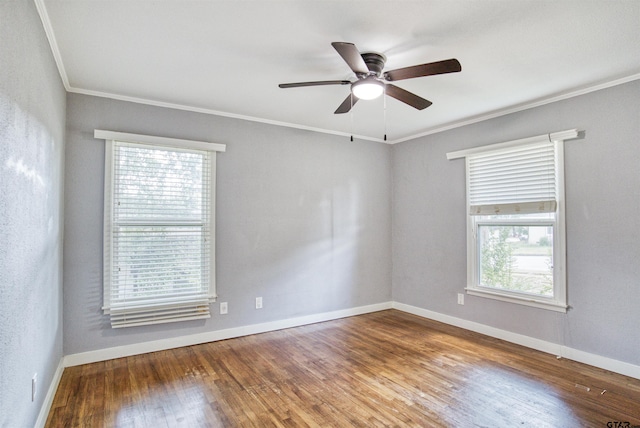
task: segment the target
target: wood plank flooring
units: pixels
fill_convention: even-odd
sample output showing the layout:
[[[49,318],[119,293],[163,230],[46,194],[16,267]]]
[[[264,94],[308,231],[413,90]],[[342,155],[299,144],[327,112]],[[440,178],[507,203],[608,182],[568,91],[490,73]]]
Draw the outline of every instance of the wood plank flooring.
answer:
[[[424,427],[632,427],[640,424],[640,380],[616,374],[394,310],[370,314],[251,336],[79,366],[65,369],[47,421],[47,427],[291,427],[296,426],[349,427],[415,426]],[[606,425],[614,421],[624,421],[629,425]]]

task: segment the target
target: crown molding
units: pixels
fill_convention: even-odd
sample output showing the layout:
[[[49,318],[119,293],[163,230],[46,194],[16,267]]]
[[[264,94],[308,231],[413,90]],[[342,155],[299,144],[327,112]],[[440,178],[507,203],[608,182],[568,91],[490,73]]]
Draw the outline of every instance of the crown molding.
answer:
[[[390,144],[395,144],[442,132],[491,119],[522,111],[564,100],[627,83],[640,79],[640,73],[636,73],[631,75],[583,87],[526,103],[515,106],[497,110],[480,115],[458,121],[451,122],[447,124],[429,129],[423,132],[391,141]]]
[[[514,113],[575,97],[640,79],[640,73],[630,75],[582,87],[518,105],[496,110],[479,115],[444,124],[431,128],[419,133],[388,141],[378,138],[287,122],[273,120],[210,109],[168,102],[73,87],[70,84],[45,4],[43,0],[34,0],[37,10],[39,14],[57,66],[63,84],[67,92],[87,95],[160,107],[182,110],[267,124],[327,134],[392,145],[412,140]]]
[[[226,112],[210,109],[148,99],[103,92],[70,87],[66,91],[73,93],[117,100],[159,107],[181,110],[211,115],[231,118],[279,126],[304,130],[340,136],[357,139],[383,143],[390,143],[381,139],[367,136],[320,128],[313,127],[292,123],[273,120],[238,114]]]
[[[616,86],[640,79],[640,73],[632,75],[567,92],[516,106],[493,111],[485,114],[449,123],[429,129],[423,132],[398,139],[386,141],[382,139],[327,129],[313,127],[292,123],[272,120],[197,107],[160,101],[89,90],[71,87],[67,88],[68,92],[155,106],[194,112],[243,120],[327,134],[363,140],[392,145],[412,140],[499,117],[545,105],[583,95],[600,90]]]
[[[55,61],[58,71],[65,89],[70,92],[70,86],[68,78],[57,42],[44,0],[34,0],[37,11],[39,15]]]

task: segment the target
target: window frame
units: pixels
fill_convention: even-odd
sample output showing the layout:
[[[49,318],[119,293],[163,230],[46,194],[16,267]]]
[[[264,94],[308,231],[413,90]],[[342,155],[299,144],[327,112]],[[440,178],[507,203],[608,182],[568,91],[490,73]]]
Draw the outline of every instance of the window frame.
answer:
[[[215,205],[216,183],[216,152],[225,152],[226,145],[205,142],[99,130],[95,130],[94,137],[105,140],[104,224],[103,287],[103,312],[110,316],[112,328],[127,327],[174,322],[197,319],[210,318],[210,304],[216,300],[215,263]],[[114,206],[112,202],[114,194],[114,146],[120,143],[124,146],[136,146],[187,152],[207,152],[209,174],[208,195],[203,197],[208,203],[208,218],[202,220],[207,224],[209,232],[209,242],[205,244],[208,250],[208,294],[203,298],[174,298],[169,303],[156,299],[154,303],[145,302],[138,308],[135,303],[137,298],[131,299],[132,305],[112,304],[110,296],[111,290],[114,231]],[[176,220],[176,224],[185,222],[183,220]]]
[[[533,137],[507,142],[478,147],[470,149],[447,153],[448,160],[465,158],[466,204],[467,268],[467,281],[465,292],[471,295],[533,307],[560,312],[566,312],[568,308],[567,299],[566,260],[566,228],[564,178],[564,140],[578,137],[578,130],[569,130],[556,133]],[[495,152],[515,147],[538,144],[542,142],[548,142],[553,143],[555,152],[556,200],[556,208],[552,219],[493,219],[470,214],[471,208],[469,192],[469,156],[482,153]],[[499,225],[497,224],[518,225],[553,225],[553,296],[540,296],[530,293],[488,287],[480,285],[480,260],[481,254],[478,234],[480,225]]]

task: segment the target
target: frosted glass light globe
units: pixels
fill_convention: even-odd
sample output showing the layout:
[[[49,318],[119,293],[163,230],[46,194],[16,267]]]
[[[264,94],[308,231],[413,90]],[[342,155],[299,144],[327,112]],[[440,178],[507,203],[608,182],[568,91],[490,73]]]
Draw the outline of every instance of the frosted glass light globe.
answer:
[[[353,95],[359,99],[366,100],[371,100],[376,98],[380,96],[384,91],[384,84],[376,79],[371,77],[366,78],[353,83],[351,88]]]

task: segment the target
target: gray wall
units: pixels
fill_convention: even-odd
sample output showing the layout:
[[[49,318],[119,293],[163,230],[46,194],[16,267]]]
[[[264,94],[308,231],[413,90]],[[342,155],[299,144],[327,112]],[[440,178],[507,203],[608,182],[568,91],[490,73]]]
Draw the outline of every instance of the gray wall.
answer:
[[[640,361],[640,309],[640,214],[640,80],[626,84],[396,145],[393,149],[393,227],[393,300],[562,345],[637,365]],[[565,314],[467,295],[464,306],[457,305],[456,293],[463,293],[466,281],[465,160],[447,161],[446,152],[573,128],[586,131],[585,139],[565,143],[565,157],[568,297],[571,309]]]
[[[64,333],[64,355],[111,347],[278,320],[384,302],[391,300],[391,146],[367,142],[351,142],[346,138],[233,119],[74,94],[67,96],[67,131],[65,192]],[[226,143],[227,152],[218,154],[216,228],[217,288],[219,300],[229,302],[229,315],[214,314],[211,319],[113,330],[102,312],[102,245],[104,141],[93,139],[93,129],[100,129]],[[254,308],[257,296],[263,297],[264,309]]]
[[[393,300],[640,365],[639,259],[640,201],[640,81],[389,147],[384,145],[249,122],[71,94],[66,98],[33,2],[6,0],[0,2],[0,190],[0,426],[33,426],[63,352],[62,309],[62,201],[65,158],[64,354],[69,354],[312,314]],[[219,300],[229,302],[229,314],[202,321],[112,330],[100,309],[102,298],[102,200],[104,143],[92,138],[94,128],[227,143],[227,152],[218,156],[217,257]],[[456,305],[456,293],[463,291],[466,275],[464,162],[446,160],[445,152],[576,127],[586,131],[585,139],[566,144],[567,254],[570,312],[562,314],[469,296],[464,306]],[[31,403],[31,376],[38,372],[38,398]],[[253,310],[255,296],[264,297],[264,310]],[[65,116],[68,142],[65,152]]]
[[[4,1],[0,2],[0,289],[0,427],[33,427],[62,355],[62,207],[65,116],[65,94],[41,23],[32,1]],[[31,402],[31,379],[34,373],[38,373],[38,393],[35,402]]]
[[[639,365],[640,314],[637,310],[640,246],[638,242],[640,171],[637,167],[640,82],[634,82],[393,146],[365,142],[245,121],[72,94],[68,95],[66,196],[65,201],[65,355],[75,353],[289,318],[392,300]],[[230,314],[202,321],[112,330],[100,309],[102,298],[102,200],[104,143],[91,137],[95,128],[227,143],[227,152],[218,156],[217,276],[220,301],[228,301]],[[586,130],[586,138],[566,143],[567,263],[570,312],[564,314],[467,295],[465,306],[456,305],[456,294],[464,290],[466,274],[464,161],[447,161],[445,152],[572,128]],[[255,296],[263,296],[266,308],[258,311],[253,308]]]

